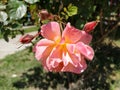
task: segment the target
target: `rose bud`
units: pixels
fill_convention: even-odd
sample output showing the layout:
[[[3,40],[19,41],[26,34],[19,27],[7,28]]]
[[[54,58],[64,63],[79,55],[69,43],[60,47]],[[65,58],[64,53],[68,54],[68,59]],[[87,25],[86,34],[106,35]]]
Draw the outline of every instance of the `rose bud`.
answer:
[[[20,38],[20,42],[23,44],[27,44],[31,42],[34,38],[34,36],[32,35],[27,34],[25,35]]]
[[[42,10],[40,11],[38,16],[39,16],[41,20],[53,19],[53,15],[51,14],[46,10]]]
[[[94,31],[94,29],[98,23],[97,21],[94,21],[86,23],[83,29],[85,32],[90,33],[93,29]]]

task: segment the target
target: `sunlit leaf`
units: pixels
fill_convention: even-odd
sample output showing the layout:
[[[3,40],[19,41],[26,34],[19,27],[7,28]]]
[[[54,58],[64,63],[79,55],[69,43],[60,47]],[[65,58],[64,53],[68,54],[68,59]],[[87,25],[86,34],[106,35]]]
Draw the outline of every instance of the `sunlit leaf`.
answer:
[[[32,4],[33,4],[39,1],[40,0],[25,0],[27,3]]]
[[[0,11],[0,22],[5,22],[7,20],[8,16],[6,12],[2,11]]]
[[[8,7],[9,11],[8,12],[10,19],[14,19],[15,20],[20,19],[26,14],[27,8],[25,4],[24,3],[24,2],[16,0],[10,0],[8,3]]]
[[[68,7],[68,8],[67,12],[68,16],[72,16],[77,14],[78,8],[77,7],[72,5],[71,3]]]

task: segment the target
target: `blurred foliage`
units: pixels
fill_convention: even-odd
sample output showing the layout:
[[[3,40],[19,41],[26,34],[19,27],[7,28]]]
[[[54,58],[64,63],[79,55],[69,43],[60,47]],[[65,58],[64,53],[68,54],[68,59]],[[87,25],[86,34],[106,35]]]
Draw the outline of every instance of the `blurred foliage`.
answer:
[[[17,20],[22,18],[25,14],[27,10],[27,8],[25,4],[21,1],[15,0],[10,0],[7,5],[7,8],[6,8],[8,12],[8,17],[9,15],[10,20]]]
[[[68,22],[69,22],[74,26],[79,29],[82,29],[85,23],[91,21],[99,20],[99,23],[95,29],[91,34],[93,35],[93,40],[91,44],[94,48],[95,52],[95,56],[94,60],[90,63],[88,63],[89,65],[87,71],[80,75],[69,74],[69,80],[67,74],[64,75],[58,74],[49,73],[45,75],[41,75],[39,68],[35,68],[31,69],[36,72],[32,75],[28,75],[27,73],[23,74],[23,78],[28,78],[28,83],[23,85],[34,85],[37,87],[41,87],[41,86],[41,80],[44,76],[48,81],[52,79],[54,80],[52,84],[53,86],[57,84],[58,83],[64,83],[68,88],[70,83],[71,84],[73,83],[71,82],[76,82],[78,86],[79,90],[109,90],[110,86],[110,85],[107,80],[109,79],[107,79],[114,69],[119,69],[120,59],[119,54],[120,56],[120,48],[118,47],[113,47],[113,45],[111,45],[111,42],[106,42],[106,38],[110,38],[110,41],[115,40],[119,40],[120,38],[120,0],[68,0],[1,0],[0,3],[0,32],[4,37],[5,40],[8,41],[8,36],[10,35],[14,38],[15,34],[10,33],[16,31],[21,31],[21,29],[25,22],[32,22],[33,25],[41,25],[45,23],[40,23],[43,21],[40,21],[38,14],[40,10],[44,9],[48,10],[49,13],[56,16],[53,20],[66,24]],[[50,85],[51,84],[47,82],[43,83],[42,84],[47,86],[43,87],[45,90],[49,84]],[[16,87],[20,87],[18,86],[16,81],[15,85]],[[110,66],[114,66],[115,63],[116,66],[113,68]],[[66,81],[61,81],[60,82],[61,78]],[[65,82],[67,82],[67,86],[66,84]],[[112,83],[115,81],[111,82]]]
[[[86,22],[95,20],[99,20],[100,22],[96,29],[92,34],[95,36],[94,41],[98,41],[97,43],[102,41],[108,36],[114,39],[119,39],[119,37],[120,29],[119,31],[120,25],[120,21],[119,23],[120,17],[120,1],[118,0],[106,0],[102,1],[96,0],[98,1],[92,0],[93,1],[83,0],[75,0],[77,1],[71,0],[68,1],[64,0],[1,0],[0,3],[0,22],[2,26],[1,26],[2,28],[0,30],[1,32],[5,32],[9,29],[11,31],[9,28],[14,29],[16,28],[10,26],[13,23],[19,23],[19,25],[32,25],[30,24],[37,25],[41,25],[40,20],[38,16],[39,11],[43,9],[49,10],[47,11],[60,18],[53,19],[56,20],[56,21],[64,23],[71,22],[73,26],[78,27],[76,28],[81,29]],[[16,29],[17,30],[22,28],[19,26],[18,25],[18,29]],[[114,37],[113,35],[112,33],[114,33]]]

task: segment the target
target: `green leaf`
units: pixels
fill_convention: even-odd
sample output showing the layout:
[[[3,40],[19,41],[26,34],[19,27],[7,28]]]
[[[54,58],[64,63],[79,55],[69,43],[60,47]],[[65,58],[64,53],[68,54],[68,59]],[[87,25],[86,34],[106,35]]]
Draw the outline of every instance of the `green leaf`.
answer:
[[[2,11],[0,11],[0,22],[5,22],[7,20],[8,16],[6,12]]]
[[[40,0],[25,0],[27,3],[32,4],[33,4],[39,1]]]
[[[9,37],[8,39],[10,32],[9,28],[8,30],[7,28],[5,31],[4,29],[3,39],[4,37],[5,41],[9,42]]]
[[[67,12],[68,16],[72,16],[77,14],[78,8],[77,7],[72,5],[73,4],[69,4]]]
[[[8,3],[8,9],[9,11],[8,12],[10,19],[16,20],[20,19],[26,14],[27,8],[25,4],[24,3],[24,2],[16,0],[10,0]]]
[[[22,26],[21,24],[16,22],[17,23],[12,23],[11,26],[12,30],[19,30],[23,27]]]

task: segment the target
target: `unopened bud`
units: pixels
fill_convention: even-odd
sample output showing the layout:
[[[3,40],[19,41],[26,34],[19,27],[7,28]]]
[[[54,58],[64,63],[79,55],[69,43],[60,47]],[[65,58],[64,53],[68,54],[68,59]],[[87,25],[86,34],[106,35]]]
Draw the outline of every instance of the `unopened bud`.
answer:
[[[21,43],[23,44],[27,44],[31,42],[34,38],[34,36],[32,35],[26,34],[26,35],[21,37],[20,40]]]
[[[90,33],[93,29],[94,31],[94,29],[98,23],[97,21],[94,21],[86,23],[83,29],[85,31],[88,33]]]
[[[46,10],[42,10],[40,11],[38,16],[39,16],[41,20],[53,19],[53,15],[51,14]]]

